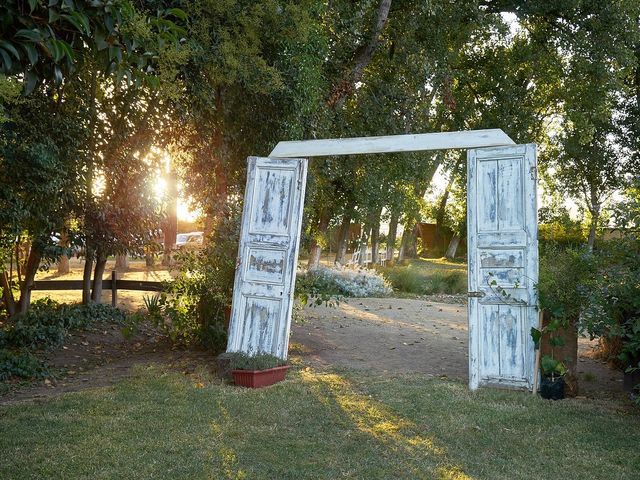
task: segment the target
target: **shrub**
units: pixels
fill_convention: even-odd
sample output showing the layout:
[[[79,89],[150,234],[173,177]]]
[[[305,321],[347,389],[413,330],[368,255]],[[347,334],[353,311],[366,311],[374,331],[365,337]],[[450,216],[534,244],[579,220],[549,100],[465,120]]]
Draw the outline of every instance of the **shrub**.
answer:
[[[29,311],[14,317],[13,321],[0,331],[0,347],[13,348],[25,348],[31,350],[38,350],[55,348],[61,346],[69,330],[83,328],[98,322],[115,322],[122,323],[127,315],[122,311],[109,305],[100,304],[80,305],[73,305],[61,304],[48,298],[44,298],[33,302]]]
[[[145,299],[148,318],[165,332],[173,342],[186,344],[199,344],[213,351],[222,351],[226,345],[227,334],[224,327],[225,315],[225,308],[231,305],[232,293],[234,283],[236,254],[238,249],[240,222],[240,204],[228,205],[227,215],[217,224],[212,235],[208,237],[204,248],[198,251],[182,253],[176,256],[180,271],[172,281],[166,283],[162,294]]]
[[[87,327],[95,323],[110,322],[123,323],[126,317],[124,312],[109,305],[98,304],[82,305],[73,305],[61,304],[48,298],[44,298],[33,302],[29,311],[23,314],[18,315],[0,331],[0,380],[5,380],[13,376],[27,378],[39,378],[47,376],[49,372],[44,363],[35,356],[33,352],[52,349],[61,346],[70,330]]]
[[[266,353],[261,353],[254,355],[250,355],[240,352],[234,352],[229,354],[230,366],[231,369],[240,370],[263,370],[288,364],[287,361]]]
[[[595,277],[595,285],[591,307],[585,316],[585,327],[592,337],[602,337],[617,348],[610,350],[624,368],[640,368],[640,239],[629,237],[604,244],[598,254],[598,273]]]
[[[8,380],[12,377],[31,378],[42,378],[48,376],[49,372],[44,363],[28,351],[20,351],[16,352],[6,349],[0,349],[0,381]]]
[[[336,267],[330,268],[320,267],[298,275],[296,287],[297,292],[303,292],[321,299],[322,296],[367,297],[385,296],[392,292],[388,283],[380,273],[370,269],[360,269],[356,270],[342,267]]]
[[[540,259],[539,278],[537,287],[539,306],[550,314],[552,318],[561,323],[560,326],[567,327],[571,323],[576,323],[590,301],[596,264],[594,255],[584,248],[568,249],[556,245],[550,246]]]
[[[412,264],[404,267],[398,267],[386,268],[382,271],[393,287],[394,291],[420,295],[439,294],[461,294],[467,292],[467,277],[465,272],[453,270],[438,270],[428,273],[422,272]]]

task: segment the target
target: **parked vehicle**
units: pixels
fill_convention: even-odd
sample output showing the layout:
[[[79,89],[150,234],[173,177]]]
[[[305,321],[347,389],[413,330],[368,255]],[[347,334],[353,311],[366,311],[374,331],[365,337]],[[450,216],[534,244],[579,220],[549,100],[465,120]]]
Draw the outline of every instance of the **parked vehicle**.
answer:
[[[195,232],[183,233],[177,234],[176,239],[176,249],[182,250],[183,249],[189,250],[198,249],[202,247],[204,238],[204,232],[199,232]]]

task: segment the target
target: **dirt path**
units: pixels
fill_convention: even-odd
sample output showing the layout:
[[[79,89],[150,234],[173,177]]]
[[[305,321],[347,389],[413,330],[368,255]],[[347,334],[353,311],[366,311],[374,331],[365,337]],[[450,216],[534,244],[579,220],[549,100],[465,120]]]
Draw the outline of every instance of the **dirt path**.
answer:
[[[339,366],[351,368],[403,373],[418,372],[435,376],[444,376],[466,380],[468,376],[468,340],[466,304],[447,304],[421,300],[388,298],[384,299],[364,299],[351,299],[335,308],[324,307],[306,308],[305,313],[306,322],[292,326],[292,353],[321,367]],[[583,338],[579,344],[579,369],[581,395],[598,396],[622,395],[622,374],[610,368],[602,362],[593,358],[594,345]]]

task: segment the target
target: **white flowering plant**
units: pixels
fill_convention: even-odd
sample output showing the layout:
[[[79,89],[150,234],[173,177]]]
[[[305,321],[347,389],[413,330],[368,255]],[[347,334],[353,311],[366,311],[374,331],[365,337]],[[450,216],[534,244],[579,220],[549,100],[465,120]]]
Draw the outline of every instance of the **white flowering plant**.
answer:
[[[331,268],[319,267],[298,275],[297,281],[300,286],[300,291],[317,298],[325,296],[334,297],[377,297],[386,296],[392,293],[392,288],[382,275],[371,269],[354,269],[337,266]]]

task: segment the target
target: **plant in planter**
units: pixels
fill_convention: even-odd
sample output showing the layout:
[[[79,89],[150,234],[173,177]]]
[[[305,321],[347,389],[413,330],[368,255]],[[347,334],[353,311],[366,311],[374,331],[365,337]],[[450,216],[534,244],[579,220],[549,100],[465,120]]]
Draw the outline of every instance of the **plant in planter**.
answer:
[[[541,368],[543,377],[549,378],[558,376],[550,360],[562,359],[563,381],[566,385],[566,396],[574,396],[578,394],[577,356],[579,331],[584,328],[580,320],[591,299],[596,267],[596,262],[593,254],[585,249],[569,249],[548,245],[540,261],[539,281],[537,285],[539,307],[542,311],[542,321],[540,337]]]
[[[272,355],[264,353],[260,353],[256,355],[250,355],[240,352],[235,352],[228,355],[232,375],[236,385],[252,388],[259,388],[271,385],[284,380],[286,372],[289,368],[286,361]]]
[[[535,328],[531,328],[531,335],[537,351],[540,347],[540,342],[544,333],[549,333],[549,338],[548,342],[551,348],[551,353],[542,357],[540,363],[540,367],[542,375],[539,392],[542,398],[554,400],[559,400],[565,398],[565,376],[568,370],[566,364],[555,358],[554,353],[555,348],[564,346],[564,338],[557,334],[557,330],[561,323],[553,319],[542,331]]]

